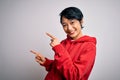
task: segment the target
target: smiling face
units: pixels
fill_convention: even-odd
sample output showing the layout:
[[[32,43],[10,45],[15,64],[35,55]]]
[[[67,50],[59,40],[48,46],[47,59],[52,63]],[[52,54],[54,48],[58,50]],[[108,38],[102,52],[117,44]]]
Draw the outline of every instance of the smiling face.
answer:
[[[65,32],[71,39],[75,40],[81,37],[82,35],[81,29],[82,21],[83,20],[79,21],[76,19],[68,19],[64,17],[62,17],[62,25]]]

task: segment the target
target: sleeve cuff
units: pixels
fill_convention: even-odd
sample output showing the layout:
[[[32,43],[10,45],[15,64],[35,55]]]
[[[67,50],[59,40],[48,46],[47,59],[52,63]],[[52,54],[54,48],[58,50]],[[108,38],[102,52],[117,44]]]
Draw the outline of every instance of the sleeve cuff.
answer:
[[[51,59],[50,61],[48,58],[45,58],[46,60],[44,64],[41,64],[41,65],[46,67],[47,66],[51,63]]]

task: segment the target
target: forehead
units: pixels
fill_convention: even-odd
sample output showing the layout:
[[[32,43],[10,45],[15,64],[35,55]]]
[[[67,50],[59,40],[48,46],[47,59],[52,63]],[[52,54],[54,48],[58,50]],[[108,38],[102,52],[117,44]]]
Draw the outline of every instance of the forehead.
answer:
[[[62,22],[65,22],[70,20],[64,17],[62,17]]]
[[[70,22],[74,20],[75,21],[79,21],[76,19],[67,19],[66,17],[62,17],[61,21],[62,19],[62,23],[65,23]]]

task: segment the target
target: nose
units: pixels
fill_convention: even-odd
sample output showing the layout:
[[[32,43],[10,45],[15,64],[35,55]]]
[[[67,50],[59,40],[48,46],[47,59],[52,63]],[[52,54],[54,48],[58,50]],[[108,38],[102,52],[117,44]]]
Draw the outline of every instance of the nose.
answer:
[[[69,31],[73,29],[72,25],[69,24],[67,28]]]

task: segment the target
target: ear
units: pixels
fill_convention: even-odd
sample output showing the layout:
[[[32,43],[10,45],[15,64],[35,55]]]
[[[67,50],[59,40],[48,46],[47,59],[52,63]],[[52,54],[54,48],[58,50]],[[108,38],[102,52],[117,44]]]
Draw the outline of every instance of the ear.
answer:
[[[82,26],[84,21],[83,22],[83,17],[80,22],[81,28],[81,29],[85,27]]]
[[[83,22],[83,17],[81,21],[80,20],[81,25],[82,25],[84,21]]]

